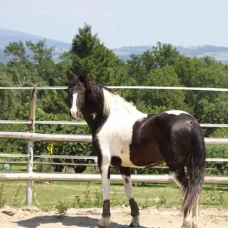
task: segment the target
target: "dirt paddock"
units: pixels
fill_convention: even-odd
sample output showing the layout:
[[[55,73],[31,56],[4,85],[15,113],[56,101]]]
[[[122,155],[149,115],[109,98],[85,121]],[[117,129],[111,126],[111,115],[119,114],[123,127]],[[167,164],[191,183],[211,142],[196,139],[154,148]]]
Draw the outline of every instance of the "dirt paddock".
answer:
[[[0,228],[17,228],[21,227],[36,228],[63,228],[68,227],[73,228],[82,227],[80,228],[90,227],[94,227],[101,214],[101,209],[68,209],[65,215],[58,215],[56,211],[48,212],[42,212],[35,207],[25,207],[18,210],[6,207],[0,210]],[[164,209],[159,210],[154,208],[148,208],[150,209],[140,210],[141,216],[141,226],[145,228],[164,228],[181,227],[182,219],[180,212],[176,210]],[[199,215],[199,228],[209,227],[212,228],[223,228],[228,227],[228,211],[223,210],[211,209],[201,209]],[[120,208],[113,208],[111,212],[112,212],[111,222],[110,228],[127,228],[130,222],[131,217],[129,213],[129,209],[125,207]]]

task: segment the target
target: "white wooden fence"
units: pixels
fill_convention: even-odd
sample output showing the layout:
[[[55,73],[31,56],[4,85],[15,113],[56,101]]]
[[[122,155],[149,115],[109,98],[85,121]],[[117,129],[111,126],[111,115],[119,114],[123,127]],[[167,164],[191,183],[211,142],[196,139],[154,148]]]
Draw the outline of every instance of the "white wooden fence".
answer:
[[[35,118],[36,96],[36,91],[40,89],[52,89],[56,90],[61,89],[66,89],[66,87],[0,87],[0,89],[27,89],[31,90],[30,99],[29,120],[24,121],[16,120],[0,120],[0,124],[28,124],[28,132],[10,132],[0,131],[0,139],[15,139],[28,140],[28,154],[24,156],[27,158],[27,173],[12,173],[0,172],[0,180],[20,180],[27,181],[26,201],[27,205],[32,205],[32,184],[34,180],[63,180],[86,181],[101,181],[100,175],[94,174],[69,174],[37,173],[33,173],[33,141],[45,141],[86,142],[91,142],[91,135],[75,135],[53,134],[43,134],[35,133],[35,124],[67,124],[80,125],[86,123],[79,123],[67,121],[36,121]],[[228,92],[228,89],[218,88],[197,88],[175,87],[167,87],[145,86],[110,86],[110,88],[127,89],[164,89],[185,90],[218,91]],[[133,182],[164,183],[169,183],[173,181],[172,176],[170,175],[132,175]],[[219,183],[228,184],[228,176],[205,176],[205,183],[210,183],[215,184]],[[205,138],[205,142],[208,144],[228,144],[228,138]],[[228,124],[201,124],[202,127],[228,127]],[[208,162],[212,161],[219,162],[228,162],[228,159],[217,158],[215,159],[207,159]],[[121,181],[121,175],[111,175],[111,181]],[[77,155],[73,157],[76,159]]]

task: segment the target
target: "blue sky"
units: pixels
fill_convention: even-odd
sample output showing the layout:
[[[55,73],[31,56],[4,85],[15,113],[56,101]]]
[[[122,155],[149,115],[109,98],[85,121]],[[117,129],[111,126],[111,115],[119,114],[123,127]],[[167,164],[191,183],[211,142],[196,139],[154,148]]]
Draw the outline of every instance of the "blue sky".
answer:
[[[80,28],[86,23],[92,26],[92,32],[98,34],[98,38],[109,48],[114,48],[126,46],[150,45],[154,45],[158,42],[167,43],[174,45],[192,46],[205,45],[228,46],[228,0],[0,0],[0,28],[15,30],[58,40],[70,43]]]

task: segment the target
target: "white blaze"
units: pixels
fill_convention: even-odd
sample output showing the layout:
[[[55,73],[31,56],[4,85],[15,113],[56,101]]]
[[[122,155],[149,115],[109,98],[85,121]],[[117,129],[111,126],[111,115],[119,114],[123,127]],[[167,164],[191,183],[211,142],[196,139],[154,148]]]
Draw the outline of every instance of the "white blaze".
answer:
[[[71,112],[71,116],[76,119],[77,117],[77,112],[78,110],[76,105],[77,97],[77,93],[74,93],[72,97],[73,97],[72,104],[70,111]]]

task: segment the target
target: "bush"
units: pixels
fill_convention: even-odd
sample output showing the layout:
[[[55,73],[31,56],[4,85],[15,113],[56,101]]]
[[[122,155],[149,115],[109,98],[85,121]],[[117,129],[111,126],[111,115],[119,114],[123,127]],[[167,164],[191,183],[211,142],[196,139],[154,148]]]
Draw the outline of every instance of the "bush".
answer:
[[[228,158],[228,147],[225,145],[209,145],[206,147],[207,151],[207,157],[210,158]],[[215,169],[214,171],[207,171],[208,174],[214,174],[215,172],[215,170],[217,171],[216,174],[228,175],[228,163],[226,162],[207,162],[207,168],[210,168]]]

